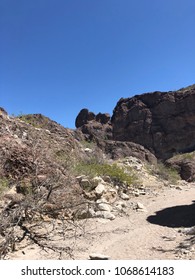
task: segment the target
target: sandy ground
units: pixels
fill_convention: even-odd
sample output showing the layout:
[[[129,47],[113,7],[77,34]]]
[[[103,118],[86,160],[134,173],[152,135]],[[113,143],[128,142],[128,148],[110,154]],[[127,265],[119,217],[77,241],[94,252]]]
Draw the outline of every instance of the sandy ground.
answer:
[[[167,259],[195,259],[195,253],[192,246],[188,249],[189,239],[193,236],[187,236],[180,231],[183,229],[195,226],[195,204],[193,200],[195,195],[195,184],[182,185],[182,189],[172,188],[169,187],[158,190],[158,194],[153,193],[131,198],[131,202],[135,204],[140,201],[145,207],[147,211],[137,211],[131,207],[127,210],[127,215],[118,215],[115,220],[95,219],[88,219],[85,223],[84,229],[85,233],[77,235],[75,240],[71,239],[67,241],[58,241],[67,243],[73,250],[74,259],[80,259],[84,260],[89,259],[89,253],[99,253],[110,256],[110,259],[115,260],[131,259],[134,260],[144,260],[155,259],[160,260]],[[34,245],[30,245],[9,255],[9,259],[56,259],[60,256],[52,252],[46,252],[41,250]],[[183,242],[183,248],[177,248]]]

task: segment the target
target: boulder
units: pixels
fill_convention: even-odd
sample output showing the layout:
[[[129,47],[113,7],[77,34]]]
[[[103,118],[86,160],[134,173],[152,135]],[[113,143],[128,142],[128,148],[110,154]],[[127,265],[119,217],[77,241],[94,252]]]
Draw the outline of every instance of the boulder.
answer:
[[[105,191],[105,186],[101,183],[100,182],[96,188],[95,187],[95,192],[98,196],[102,196],[102,195]]]
[[[96,202],[97,209],[100,211],[106,211],[110,212],[112,208],[108,203],[106,200],[107,199],[101,198],[103,199],[98,199]]]
[[[76,118],[75,124],[76,128],[78,128],[84,125],[85,124],[86,124],[90,121],[94,120],[95,118],[95,114],[93,112],[89,112],[89,110],[84,108],[84,109],[81,110]]]
[[[120,195],[121,199],[125,200],[129,200],[129,196],[126,194],[122,192]]]

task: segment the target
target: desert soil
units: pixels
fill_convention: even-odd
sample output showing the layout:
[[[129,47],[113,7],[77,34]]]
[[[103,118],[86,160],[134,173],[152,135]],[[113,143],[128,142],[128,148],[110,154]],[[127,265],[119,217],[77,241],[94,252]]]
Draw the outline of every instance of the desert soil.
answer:
[[[67,241],[69,246],[74,249],[74,259],[80,259],[84,260],[89,259],[90,253],[98,253],[109,256],[113,260],[125,260],[132,259],[137,260],[146,259],[144,260],[155,259],[159,260],[168,259],[195,259],[195,254],[193,246],[187,247],[190,244],[189,239],[193,237],[183,233],[183,229],[195,226],[194,216],[195,206],[193,199],[195,192],[195,183],[184,185],[180,188],[173,187],[173,188],[168,187],[149,194],[131,198],[131,204],[135,206],[138,201],[145,206],[146,211],[138,211],[130,206],[126,214],[117,215],[116,219],[111,221],[103,219],[89,219],[82,222],[82,230],[84,227],[84,235],[78,233],[75,240],[71,239]],[[30,245],[9,255],[9,259],[57,259],[59,256],[53,252],[46,252],[41,250],[34,245]],[[56,242],[58,240],[56,234]]]

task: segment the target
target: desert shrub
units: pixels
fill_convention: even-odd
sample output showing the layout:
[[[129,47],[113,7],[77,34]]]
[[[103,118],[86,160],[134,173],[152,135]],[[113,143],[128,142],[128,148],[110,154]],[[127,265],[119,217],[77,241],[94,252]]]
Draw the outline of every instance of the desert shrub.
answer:
[[[170,183],[174,184],[179,180],[181,179],[179,174],[177,170],[175,168],[166,166],[166,165],[160,162],[161,163],[159,163],[155,165],[150,167],[149,170],[150,174],[154,175],[158,175],[160,179],[169,181]]]
[[[36,128],[42,128],[43,126],[43,124],[37,122],[36,119],[34,119],[32,115],[28,114],[30,115],[26,115],[21,113],[17,116],[15,117],[17,118],[28,124],[29,124]]]
[[[96,143],[92,141],[83,140],[81,141],[80,142],[83,147],[84,148],[95,149],[97,145],[96,144]]]
[[[188,159],[186,160],[191,160],[195,159],[195,152],[189,152],[191,153],[178,154],[173,157],[174,159],[179,160],[183,160]]]
[[[135,176],[134,174],[130,174],[124,171],[126,170],[120,167],[116,164],[100,163],[90,162],[92,163],[89,163],[83,162],[76,165],[75,170],[77,175],[79,174],[85,175],[90,177],[101,176],[109,176],[115,184],[125,184],[130,186],[131,185],[135,182]]]
[[[7,190],[9,186],[9,182],[8,179],[4,177],[0,177],[0,198],[1,196],[4,192],[5,191]]]

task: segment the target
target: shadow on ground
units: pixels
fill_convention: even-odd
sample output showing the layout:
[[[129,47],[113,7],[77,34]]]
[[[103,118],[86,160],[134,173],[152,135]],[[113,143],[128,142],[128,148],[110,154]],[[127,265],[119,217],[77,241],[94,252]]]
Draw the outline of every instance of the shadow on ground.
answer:
[[[156,214],[147,217],[147,221],[153,224],[157,224],[163,226],[171,227],[175,228],[176,227],[190,227],[195,226],[195,201],[193,201],[193,204],[187,205],[174,206],[172,207],[166,208],[156,212]]]

